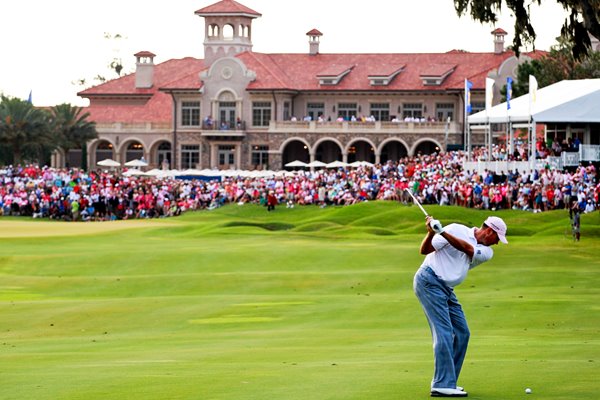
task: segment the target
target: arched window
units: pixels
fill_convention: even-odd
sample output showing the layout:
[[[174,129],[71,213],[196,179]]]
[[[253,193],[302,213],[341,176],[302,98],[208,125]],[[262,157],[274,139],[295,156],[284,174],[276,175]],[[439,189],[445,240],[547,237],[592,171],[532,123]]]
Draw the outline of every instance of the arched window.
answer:
[[[233,40],[234,34],[234,28],[232,25],[228,24],[223,27],[223,39],[226,40]]]
[[[115,156],[114,151],[113,145],[109,142],[104,140],[101,140],[97,145],[95,153],[95,156],[97,161],[101,161],[107,159],[114,159]]]
[[[209,25],[208,36],[219,36],[219,26],[215,24]]]
[[[135,159],[139,159],[143,158],[144,151],[144,147],[143,146],[140,142],[136,141],[132,141],[127,147],[125,151],[125,161],[127,162]]]
[[[159,168],[163,168],[168,169],[171,164],[171,143],[164,141],[158,146],[157,152],[157,156],[158,164]]]

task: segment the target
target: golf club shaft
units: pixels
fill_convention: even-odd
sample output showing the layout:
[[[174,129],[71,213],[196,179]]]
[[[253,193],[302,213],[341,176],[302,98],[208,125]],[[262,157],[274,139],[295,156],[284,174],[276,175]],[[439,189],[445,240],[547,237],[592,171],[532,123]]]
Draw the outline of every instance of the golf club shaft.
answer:
[[[429,215],[417,199],[408,188],[406,190],[409,194],[413,200],[414,202],[421,210],[426,217],[429,216]]]

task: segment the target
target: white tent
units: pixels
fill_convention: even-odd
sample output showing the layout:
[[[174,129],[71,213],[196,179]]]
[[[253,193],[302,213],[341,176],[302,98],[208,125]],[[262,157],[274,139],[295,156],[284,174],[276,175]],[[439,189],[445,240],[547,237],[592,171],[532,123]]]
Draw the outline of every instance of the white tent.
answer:
[[[538,90],[532,107],[531,120],[540,123],[600,123],[600,79],[585,79],[581,80],[564,80]],[[508,122],[517,123],[527,123],[530,119],[530,102],[529,94],[525,94],[510,101],[511,109],[507,110],[506,102],[494,106],[488,112],[482,111],[468,117],[468,124],[504,123]]]

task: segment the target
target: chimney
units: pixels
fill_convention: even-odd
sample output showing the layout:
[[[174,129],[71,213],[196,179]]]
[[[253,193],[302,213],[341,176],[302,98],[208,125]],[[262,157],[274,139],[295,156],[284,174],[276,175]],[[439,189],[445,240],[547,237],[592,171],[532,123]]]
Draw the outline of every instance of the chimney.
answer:
[[[502,54],[504,51],[504,37],[508,33],[501,28],[498,28],[491,32],[494,37],[494,54]]]
[[[323,34],[319,31],[317,29],[313,29],[305,34],[310,37],[309,38],[309,54],[311,55],[315,55],[319,54],[319,44],[320,38]]]
[[[135,85],[136,88],[151,88],[153,85],[153,80],[154,66],[153,59],[156,55],[151,52],[147,51],[142,51],[135,54],[136,60]]]

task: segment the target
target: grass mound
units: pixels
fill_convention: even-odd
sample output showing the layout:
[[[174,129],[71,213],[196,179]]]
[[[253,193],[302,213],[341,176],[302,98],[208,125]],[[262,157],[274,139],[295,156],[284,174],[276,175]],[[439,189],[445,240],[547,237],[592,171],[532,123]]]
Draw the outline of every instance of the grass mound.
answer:
[[[226,227],[256,227],[264,229],[268,231],[279,231],[288,230],[294,228],[294,225],[286,223],[278,222],[273,222],[259,223],[244,221],[234,221],[223,224]]]

